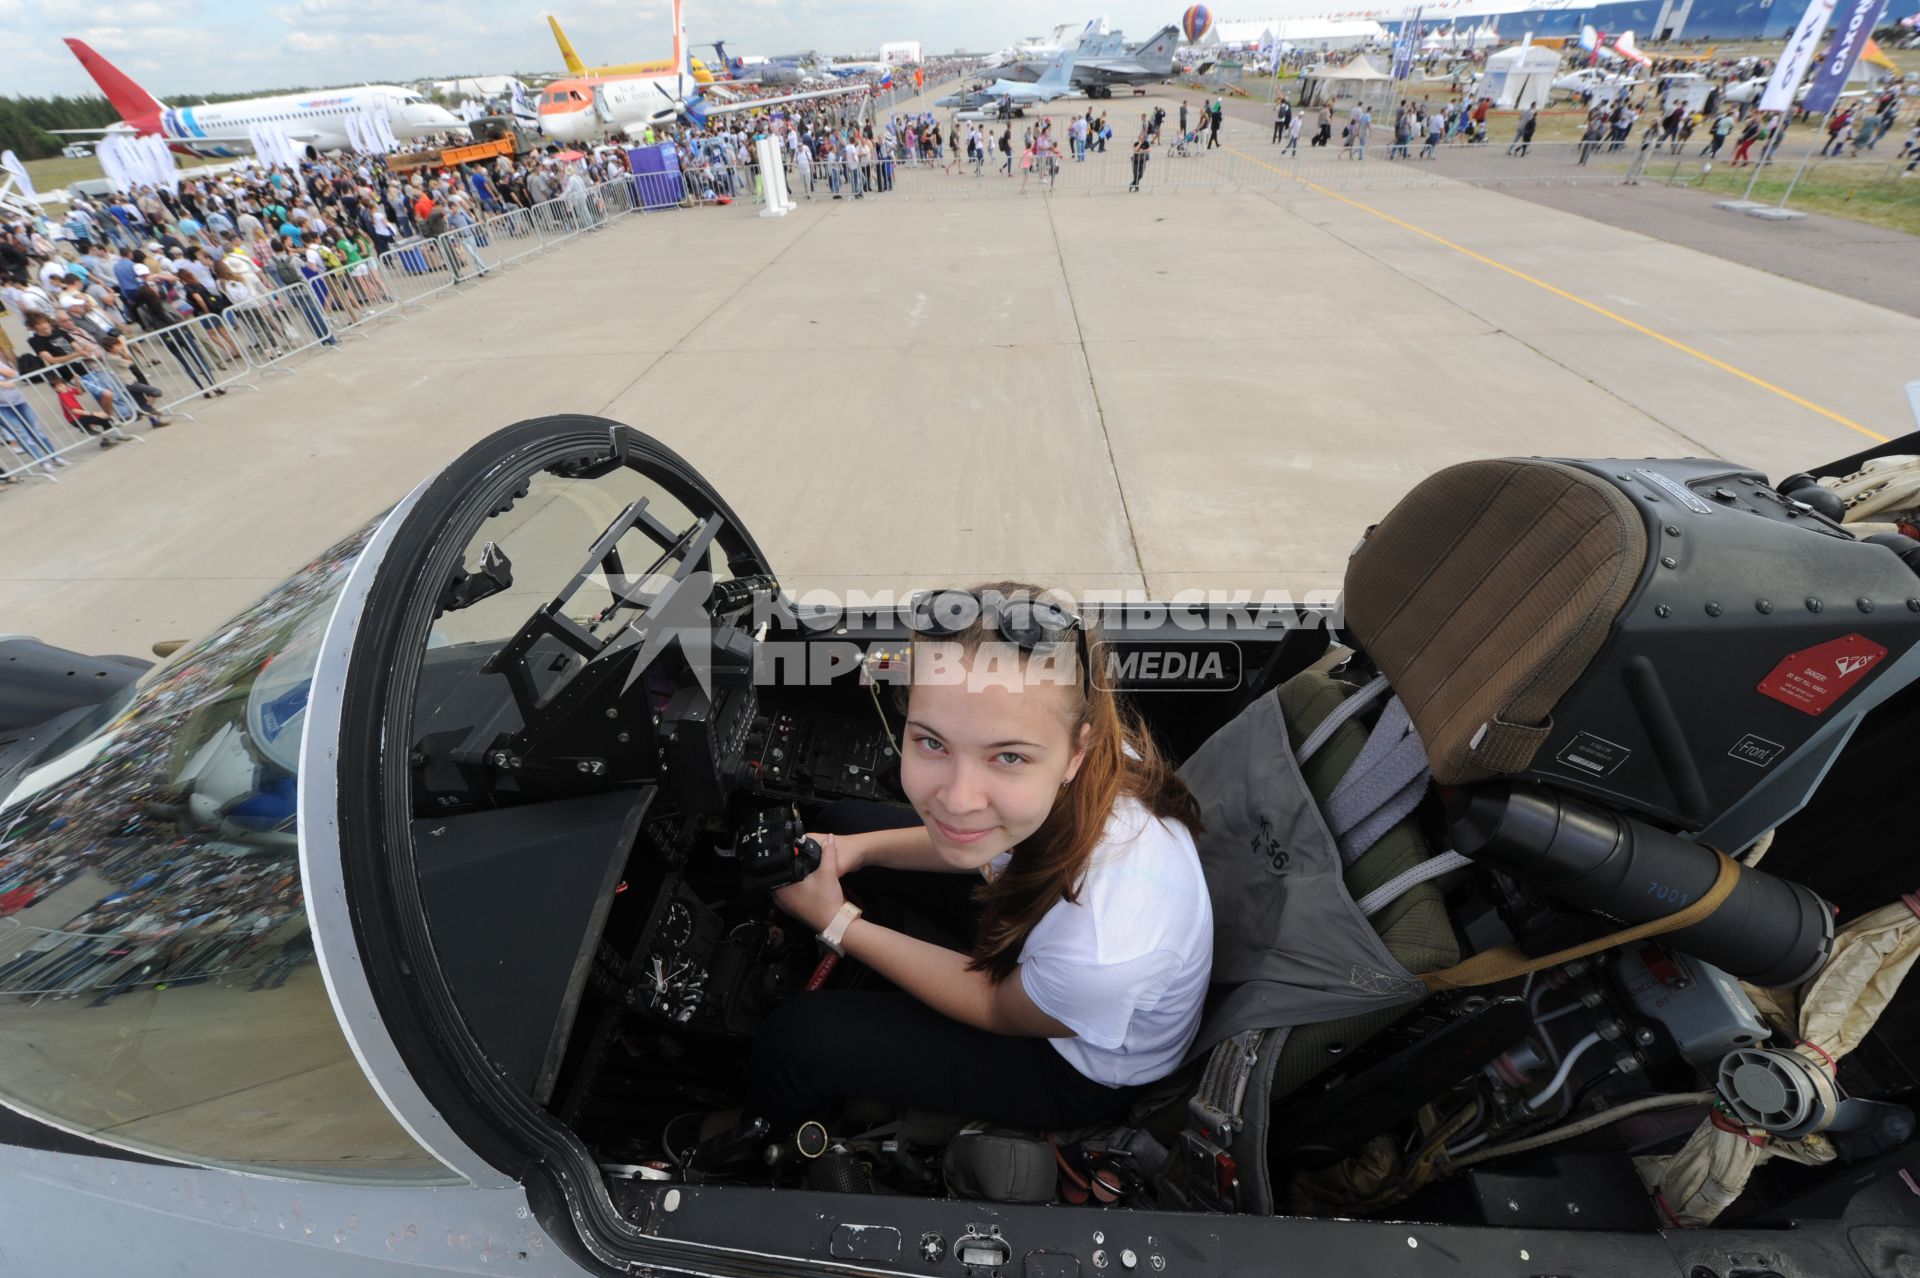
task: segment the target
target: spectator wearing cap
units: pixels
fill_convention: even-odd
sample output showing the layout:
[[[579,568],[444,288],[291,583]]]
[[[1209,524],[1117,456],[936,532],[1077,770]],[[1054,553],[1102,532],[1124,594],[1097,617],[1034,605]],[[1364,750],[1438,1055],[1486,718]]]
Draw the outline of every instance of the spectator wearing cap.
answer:
[[[107,340],[120,335],[120,328],[111,318],[93,304],[86,295],[75,292],[62,293],[57,300],[69,328],[84,335],[94,342],[103,346]]]

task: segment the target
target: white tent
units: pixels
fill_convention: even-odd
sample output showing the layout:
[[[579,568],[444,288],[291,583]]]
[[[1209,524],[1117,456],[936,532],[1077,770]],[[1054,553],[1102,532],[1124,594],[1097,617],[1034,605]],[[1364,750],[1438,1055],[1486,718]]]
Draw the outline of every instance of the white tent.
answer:
[[[1511,47],[1487,56],[1485,76],[1476,89],[1477,95],[1489,97],[1497,109],[1542,108],[1547,104],[1560,63],[1559,52],[1539,45],[1524,44]]]
[[[1305,71],[1302,78],[1307,82],[1303,105],[1331,104],[1340,100],[1359,100],[1377,108],[1391,100],[1393,80],[1364,57],[1357,57],[1343,66],[1318,65]]]

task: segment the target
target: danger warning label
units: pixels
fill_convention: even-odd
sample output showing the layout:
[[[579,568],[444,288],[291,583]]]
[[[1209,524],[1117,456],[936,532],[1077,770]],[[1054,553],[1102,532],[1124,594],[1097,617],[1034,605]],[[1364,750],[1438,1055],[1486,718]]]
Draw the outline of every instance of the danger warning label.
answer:
[[[1760,693],[1810,715],[1819,716],[1869,673],[1886,654],[1887,649],[1858,634],[1852,634],[1787,655],[1757,686]]]

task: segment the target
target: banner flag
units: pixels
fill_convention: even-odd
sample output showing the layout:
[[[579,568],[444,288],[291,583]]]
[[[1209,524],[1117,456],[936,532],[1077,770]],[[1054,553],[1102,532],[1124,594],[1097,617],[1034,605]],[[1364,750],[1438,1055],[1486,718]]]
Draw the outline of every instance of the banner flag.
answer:
[[[1775,66],[1759,101],[1761,111],[1779,112],[1791,109],[1798,86],[1813,58],[1818,40],[1834,13],[1836,0],[1811,0],[1793,35]]]
[[[0,168],[13,177],[23,197],[38,208],[41,203],[28,172],[13,150],[9,149],[0,153]]]
[[[1844,15],[1835,19],[1834,35],[1825,59],[1814,73],[1802,107],[1811,115],[1823,115],[1833,110],[1854,68],[1871,37],[1873,21],[1886,0],[1849,0]]]
[[[1406,80],[1410,75],[1413,63],[1417,55],[1421,32],[1421,20],[1423,12],[1422,8],[1416,8],[1412,21],[1404,27],[1401,39],[1396,50],[1391,76],[1394,81]]]

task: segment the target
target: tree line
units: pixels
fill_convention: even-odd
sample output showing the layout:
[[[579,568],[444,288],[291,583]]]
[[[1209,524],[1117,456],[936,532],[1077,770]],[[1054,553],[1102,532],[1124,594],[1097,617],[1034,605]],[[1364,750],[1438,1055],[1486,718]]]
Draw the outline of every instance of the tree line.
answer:
[[[51,130],[104,128],[118,122],[120,115],[103,96],[59,96],[45,97],[0,97],[0,150],[13,149],[23,161],[58,155],[65,144],[86,138],[62,138]],[[178,95],[161,99],[169,106],[195,106],[279,93],[309,92],[306,87],[237,93]]]

